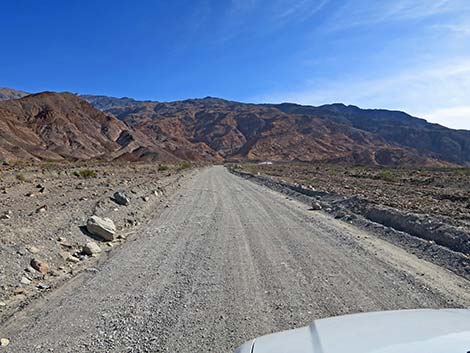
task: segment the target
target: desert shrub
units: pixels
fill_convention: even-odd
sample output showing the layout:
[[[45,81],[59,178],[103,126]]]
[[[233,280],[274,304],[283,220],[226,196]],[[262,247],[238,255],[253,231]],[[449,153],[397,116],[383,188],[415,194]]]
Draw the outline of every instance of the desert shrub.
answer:
[[[382,170],[377,174],[377,178],[388,182],[393,182],[397,180],[397,176],[389,170]]]
[[[16,177],[17,180],[22,182],[26,182],[27,180],[26,176],[23,174],[17,174]]]
[[[56,166],[56,162],[54,161],[47,161],[43,166],[44,169],[54,169]]]
[[[246,172],[253,174],[257,174],[259,170],[260,169],[256,166],[252,165],[243,165],[240,169]]]
[[[466,176],[470,176],[470,168],[458,168],[457,170],[456,168],[456,173],[462,175]]]
[[[169,170],[169,167],[165,165],[159,165],[157,170],[160,172],[161,172]]]
[[[181,170],[190,169],[192,167],[191,163],[187,162],[184,162],[180,164],[178,169]]]
[[[96,171],[88,169],[82,169],[77,171],[76,171],[72,174],[75,176],[79,178],[87,179],[90,178],[95,178],[97,175]]]
[[[334,168],[328,168],[326,169],[328,173],[328,174],[335,177],[338,176],[338,170]]]

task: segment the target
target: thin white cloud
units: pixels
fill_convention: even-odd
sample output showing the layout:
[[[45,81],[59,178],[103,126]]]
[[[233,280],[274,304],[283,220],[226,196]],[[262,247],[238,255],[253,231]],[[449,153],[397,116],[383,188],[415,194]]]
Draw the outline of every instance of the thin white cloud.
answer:
[[[330,0],[319,0],[315,1],[307,0],[279,0],[273,3],[274,18],[275,20],[292,21],[302,21],[306,20],[311,17],[322,9]]]
[[[425,112],[422,113],[428,120],[442,125],[452,127],[458,129],[465,129],[470,130],[470,105],[466,106],[459,106],[447,108],[437,109],[433,111]]]
[[[392,0],[370,1],[350,0],[336,12],[331,21],[330,30],[340,30],[358,26],[364,26],[377,24],[387,22],[392,22],[408,20],[417,20],[453,13],[459,14],[463,11],[470,11],[470,1],[466,0]]]
[[[305,21],[313,16],[322,9],[331,0],[232,0],[231,5],[228,9],[226,18],[224,21],[227,27],[239,26],[252,20],[256,21],[257,26],[266,28],[271,31],[279,28],[290,23]],[[242,30],[242,28],[237,29]]]
[[[338,40],[338,36],[358,41],[362,40],[359,32],[340,30],[360,27],[374,31],[384,24],[384,47],[371,54],[372,58],[350,63],[351,67],[337,66],[345,58],[340,49],[328,54],[339,59],[337,63],[330,62],[327,70],[321,70],[326,60],[325,55],[309,57],[308,50],[299,61],[299,70],[312,71],[311,78],[307,77],[298,89],[283,90],[252,98],[259,102],[275,102],[288,101],[316,105],[335,102],[358,105],[367,108],[379,108],[398,109],[450,127],[470,129],[470,116],[466,117],[470,94],[470,50],[467,44],[470,31],[470,0],[347,0],[331,14],[326,11],[322,30],[315,32],[316,40]],[[233,13],[238,25],[232,33],[238,34],[240,21],[251,21],[256,18],[257,31],[272,32],[289,23],[299,22],[312,17],[326,7],[328,1],[288,0],[253,0],[249,1],[235,0]],[[404,36],[401,30],[406,21],[411,25]],[[371,62],[371,70],[364,71],[367,60]],[[325,72],[328,76],[320,77],[315,72]],[[398,29],[392,35],[388,36],[390,30]]]
[[[460,23],[442,24],[433,26],[433,28],[452,32],[458,35],[464,36],[465,37],[470,36],[470,23]]]
[[[212,31],[216,37],[213,42],[217,44],[225,43],[241,35],[264,37],[275,32],[280,30],[288,25],[308,20],[324,8],[324,6],[332,0],[231,0],[230,5],[227,7],[226,12],[220,19],[219,27]]]
[[[469,105],[468,97],[470,96],[470,58],[465,58],[458,61],[422,68],[415,67],[404,72],[391,72],[379,78],[367,78],[354,77],[349,79],[325,80],[319,80],[311,82],[309,87],[299,91],[280,92],[253,98],[257,101],[270,102],[285,102],[285,101],[316,105],[337,102],[357,105],[364,108],[382,108],[403,110],[409,113],[450,127],[470,129],[470,114],[465,120],[466,109]]]

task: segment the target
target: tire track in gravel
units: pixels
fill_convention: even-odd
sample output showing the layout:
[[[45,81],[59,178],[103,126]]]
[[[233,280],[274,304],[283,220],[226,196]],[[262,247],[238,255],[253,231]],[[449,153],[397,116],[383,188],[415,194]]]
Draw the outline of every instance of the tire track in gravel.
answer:
[[[321,263],[330,262],[327,267],[332,267],[333,262],[339,270],[337,278],[344,277],[338,283],[344,283],[343,280],[353,278],[353,274],[346,262],[353,262],[357,265],[362,262],[363,277],[370,275],[370,257],[377,255],[375,248],[364,247],[359,238],[369,237],[364,234],[358,235],[357,231],[347,224],[327,216],[328,222],[318,222],[319,215],[305,219],[305,212],[299,212],[298,202],[286,203],[286,208],[281,212],[276,213],[272,207],[272,200],[264,193],[255,188],[248,187],[257,203],[262,203],[266,210],[270,210],[270,218],[285,220],[278,226],[282,228],[284,224],[290,220],[296,220],[297,224],[307,223],[300,228],[311,228],[311,237],[297,237],[295,232],[288,237],[284,237],[279,243],[285,242],[293,246],[299,241],[307,239],[314,241],[316,237],[322,242],[321,246],[323,255],[328,255]],[[431,300],[422,302],[423,297],[415,295],[415,302],[409,307],[440,307],[447,304],[449,297],[449,291],[441,289],[447,289],[445,285],[438,288],[428,288],[429,283],[422,281],[423,272],[414,278],[409,272],[402,269],[398,270],[389,263],[376,258],[375,261],[380,263],[379,269],[382,268],[383,272],[380,277],[387,283],[395,282],[397,294],[391,301],[386,301],[382,293],[384,286],[384,282],[378,287],[368,291],[370,295],[378,299],[375,304],[385,304],[380,307],[368,308],[368,310],[393,309],[392,303],[398,304],[397,308],[406,308],[406,304],[410,305],[411,298],[406,296],[412,293],[411,287],[405,289],[402,282],[406,280],[410,285],[419,287],[419,291],[432,291],[426,298]],[[360,281],[358,277],[354,283],[361,289],[357,294],[366,293],[372,281]],[[398,253],[404,251],[376,238],[376,243],[382,246],[387,246],[394,249]],[[452,305],[462,307],[468,304],[468,295],[465,295],[465,299]],[[344,255],[353,256],[357,251],[361,255],[353,260],[347,258],[344,263]],[[302,261],[308,260],[308,254],[304,253],[295,257]],[[439,268],[424,261],[419,261],[423,264],[427,264],[429,268]],[[449,271],[440,268],[440,274],[449,275]],[[463,283],[468,285],[468,282],[459,278],[459,284]],[[355,295],[349,295],[347,299],[355,299]],[[415,258],[412,254],[407,254],[410,259]],[[403,298],[403,302],[397,302],[398,298]],[[355,271],[362,267],[353,266]],[[305,210],[305,206],[301,206],[300,210]],[[338,262],[342,257],[343,263]],[[312,247],[303,247],[302,249],[307,249]],[[343,251],[338,253],[338,248]],[[339,233],[332,237],[333,233]],[[294,208],[287,205],[294,205]],[[375,238],[370,235],[370,239]],[[326,243],[330,246],[325,247]]]
[[[180,353],[211,352],[231,352],[236,346],[253,337],[280,330],[303,326],[312,320],[331,315],[374,310],[428,307],[470,307],[470,290],[468,281],[353,227],[320,213],[308,211],[306,206],[260,186],[230,174],[222,167],[210,167],[202,170],[184,182],[179,192],[172,196],[169,207],[158,213],[143,231],[114,252],[99,268],[99,272],[81,274],[36,305],[19,314],[0,329],[0,336],[11,337],[11,343],[7,351],[16,352],[48,351],[65,352],[176,352]]]

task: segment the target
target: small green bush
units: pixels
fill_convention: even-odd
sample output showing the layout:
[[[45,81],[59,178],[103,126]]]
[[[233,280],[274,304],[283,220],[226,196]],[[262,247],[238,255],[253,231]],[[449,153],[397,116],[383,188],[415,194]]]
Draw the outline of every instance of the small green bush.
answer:
[[[87,179],[90,178],[95,178],[97,175],[96,171],[88,169],[81,169],[83,170],[76,171],[72,174],[75,176],[79,178]]]
[[[17,174],[16,177],[17,180],[22,182],[26,182],[27,180],[26,176],[23,174]]]
[[[470,168],[460,168],[455,171],[459,174],[467,176],[470,176]]]
[[[397,180],[397,178],[395,174],[394,174],[389,170],[383,170],[379,172],[377,176],[379,180],[380,179],[389,182],[393,182]]]
[[[190,168],[192,167],[191,163],[187,162],[184,162],[179,165],[179,170],[191,169]]]
[[[157,170],[160,172],[166,171],[170,168],[168,166],[164,165],[159,165]]]
[[[56,162],[54,161],[47,161],[43,166],[44,169],[54,169],[56,166]]]

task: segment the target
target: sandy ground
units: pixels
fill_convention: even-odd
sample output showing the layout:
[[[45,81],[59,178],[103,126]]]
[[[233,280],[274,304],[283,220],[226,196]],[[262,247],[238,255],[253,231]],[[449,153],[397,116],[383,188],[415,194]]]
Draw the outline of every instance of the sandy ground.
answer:
[[[231,174],[222,167],[211,167],[184,178],[181,189],[172,196],[168,207],[156,213],[149,223],[96,267],[97,271],[83,272],[61,287],[14,316],[0,327],[0,335],[11,340],[7,352],[53,351],[58,352],[231,352],[236,346],[253,337],[281,330],[303,326],[315,319],[341,314],[388,309],[470,307],[470,290],[469,281],[358,229],[317,211],[309,211],[305,205]]]

